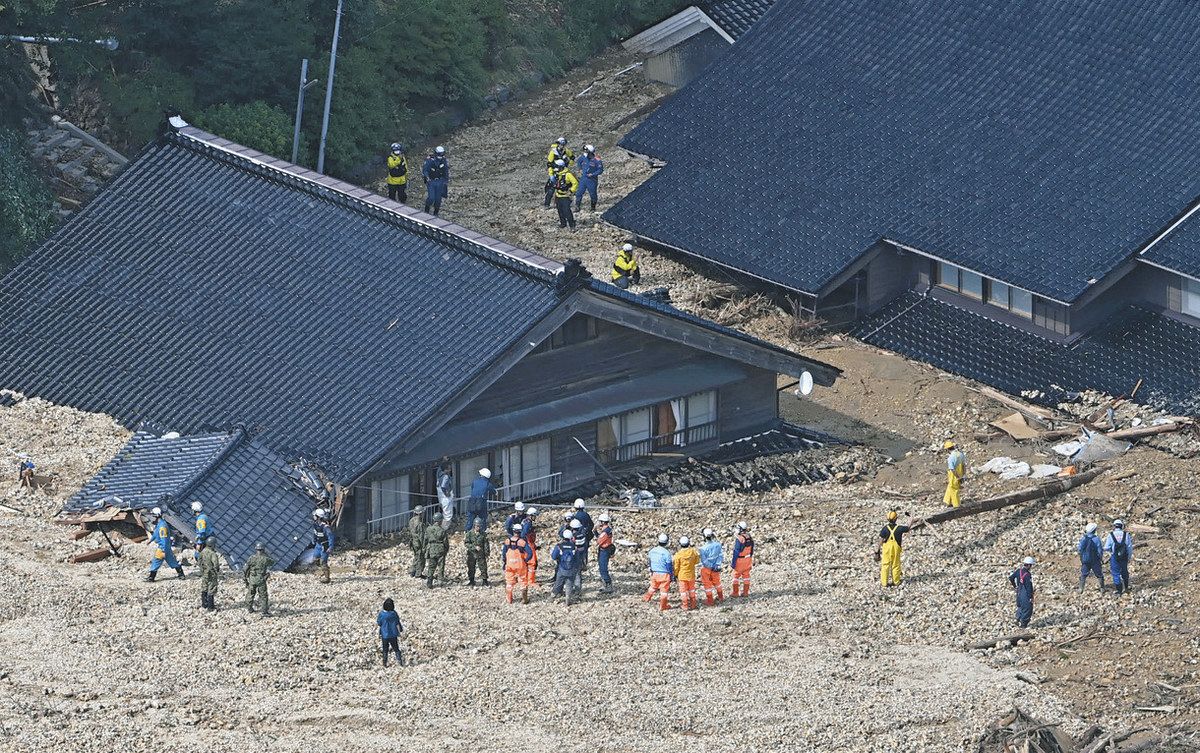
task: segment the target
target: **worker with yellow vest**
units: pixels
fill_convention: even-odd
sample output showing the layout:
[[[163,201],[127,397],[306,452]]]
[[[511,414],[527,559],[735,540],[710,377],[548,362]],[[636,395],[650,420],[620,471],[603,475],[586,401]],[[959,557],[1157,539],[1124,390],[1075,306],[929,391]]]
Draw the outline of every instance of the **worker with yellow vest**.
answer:
[[[611,283],[622,289],[628,289],[631,284],[640,284],[640,270],[636,259],[633,253],[633,246],[626,242],[618,253],[613,265],[611,276]]]
[[[394,201],[406,202],[407,198],[406,194],[408,165],[404,147],[401,143],[391,143],[390,153],[387,158],[387,174],[386,181],[388,189],[388,198]]]
[[[902,576],[901,560],[902,542],[902,537],[911,530],[912,522],[911,516],[907,525],[898,525],[897,520],[897,512],[893,510],[888,513],[887,522],[880,532],[880,543],[877,552],[877,556],[881,564],[880,578],[882,587],[888,588],[890,575],[890,585],[900,585]]]
[[[958,449],[953,441],[946,440],[942,449],[951,451],[947,460],[947,484],[943,499],[944,504],[956,508],[960,506],[960,490],[962,481],[965,475],[966,465],[966,455]]]
[[[547,168],[548,178],[545,188],[545,208],[550,208],[554,193],[554,178],[556,171],[556,161],[562,160],[565,165],[571,165],[575,159],[575,153],[567,145],[566,137],[560,137],[551,145],[547,155]]]
[[[555,161],[551,180],[561,228],[571,227],[571,231],[575,230],[576,224],[571,207],[574,194],[578,186],[578,181],[570,171],[565,161],[560,159]]]

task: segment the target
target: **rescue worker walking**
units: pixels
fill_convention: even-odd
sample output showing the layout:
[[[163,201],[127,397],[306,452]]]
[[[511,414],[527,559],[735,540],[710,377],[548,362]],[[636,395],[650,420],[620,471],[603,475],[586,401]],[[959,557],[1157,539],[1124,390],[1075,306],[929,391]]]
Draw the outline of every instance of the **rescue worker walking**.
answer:
[[[488,501],[496,494],[496,488],[491,481],[492,472],[487,467],[479,469],[477,478],[472,482],[469,499],[465,511],[465,524],[464,531],[470,531],[473,518],[480,518],[484,521],[485,529],[488,513]]]
[[[404,629],[394,606],[393,598],[386,598],[383,603],[381,611],[377,614],[377,624],[381,641],[382,660],[384,668],[388,666],[389,650],[395,654],[399,666],[406,665],[398,644],[398,636]]]
[[[878,559],[880,563],[880,580],[882,588],[886,588],[890,585],[900,585],[902,577],[901,557],[903,536],[910,531],[913,523],[911,515],[906,526],[897,524],[898,513],[893,510],[888,512],[886,523],[880,532],[880,540],[877,552]]]
[[[599,523],[595,530],[598,553],[598,568],[599,576],[602,582],[602,592],[611,594],[613,590],[611,575],[609,569],[611,558],[616,549],[610,515],[606,512],[600,515],[598,519]]]
[[[177,573],[177,578],[182,579],[186,577],[173,552],[169,525],[162,517],[163,513],[161,507],[154,507],[151,511],[152,522],[150,530],[150,537],[153,548],[153,555],[146,581],[155,581],[158,570],[164,562]]]
[[[200,571],[201,599],[201,607],[208,610],[216,610],[215,601],[215,595],[218,589],[221,564],[221,559],[217,547],[217,540],[215,536],[210,535],[204,545],[197,558]]]
[[[270,575],[270,569],[276,562],[265,553],[265,546],[261,542],[256,545],[255,554],[251,556],[244,566],[244,579],[248,592],[247,610],[255,613],[257,600],[261,595],[262,605],[261,617],[265,618],[270,616],[268,589],[267,583]]]
[[[465,542],[467,561],[468,585],[472,586],[476,585],[475,575],[478,568],[483,586],[488,586],[487,561],[490,549],[490,545],[481,519],[476,518],[472,530],[465,535]]]
[[[442,525],[442,515],[439,511],[433,515],[433,521],[425,529],[423,539],[425,547],[426,571],[426,584],[431,590],[434,586],[434,578],[436,573],[442,584],[446,582],[445,562],[449,544],[449,533]]]
[[[567,163],[562,160],[556,160],[551,178],[553,191],[560,224],[560,228],[568,228],[575,229],[576,223],[571,205],[572,198],[578,186],[578,181],[568,168]]]
[[[579,184],[575,196],[575,211],[580,210],[585,191],[590,197],[590,208],[594,213],[597,204],[598,179],[603,172],[604,166],[602,161],[595,153],[595,147],[589,143],[575,162],[580,174]]]
[[[1117,594],[1121,595],[1131,590],[1131,585],[1128,567],[1133,555],[1134,545],[1131,534],[1125,531],[1123,520],[1118,519],[1113,522],[1114,529],[1105,540],[1104,551],[1109,553],[1109,565],[1114,587]]]
[[[698,609],[698,599],[696,591],[696,583],[697,571],[700,565],[700,555],[692,545],[689,537],[684,536],[679,539],[679,548],[673,558],[673,567],[675,580],[678,584],[681,600],[681,606],[684,610]]]
[[[1033,611],[1034,587],[1031,569],[1035,562],[1033,557],[1027,555],[1018,569],[1009,576],[1009,581],[1013,585],[1016,598],[1016,617],[1018,626],[1023,628],[1027,627],[1032,617]]]
[[[1079,582],[1079,592],[1083,593],[1088,575],[1095,575],[1098,580],[1101,593],[1105,590],[1102,566],[1103,562],[1103,552],[1101,542],[1095,532],[1098,526],[1094,523],[1089,523],[1077,546],[1081,566]]]
[[[613,265],[611,276],[611,283],[622,289],[628,289],[631,284],[639,284],[641,277],[638,263],[633,253],[633,245],[626,242],[618,253]]]
[[[594,535],[595,523],[586,509],[586,504],[582,498],[577,498],[573,504],[573,518],[582,524],[580,530],[577,534],[575,544],[581,559],[581,571],[586,570],[589,551]],[[580,531],[584,535],[581,540],[578,535]]]
[[[521,528],[520,535],[521,539],[527,542],[531,552],[530,557],[527,561],[527,568],[526,585],[531,586],[537,586],[538,549],[537,534],[535,523],[539,510],[535,507],[531,507]]]
[[[427,157],[422,168],[422,175],[425,181],[427,193],[424,209],[425,213],[439,214],[442,201],[448,197],[448,186],[450,178],[450,170],[445,148],[441,146],[437,146],[432,154]]]
[[[445,464],[439,470],[436,481],[436,494],[442,511],[444,527],[449,528],[455,512],[453,495],[454,487],[453,471],[451,465]]]
[[[716,602],[724,601],[721,579],[724,555],[723,546],[717,538],[714,530],[710,528],[704,528],[703,535],[705,542],[699,550],[701,569],[701,582],[705,593],[706,605],[714,606],[714,594]]]
[[[669,600],[669,592],[674,570],[674,566],[672,554],[667,548],[669,538],[667,534],[661,532],[657,539],[657,546],[650,549],[648,554],[650,574],[650,582],[649,587],[643,597],[643,601],[648,602],[652,599],[657,591],[660,599],[660,611],[666,611],[670,609]]]
[[[947,460],[947,484],[943,499],[944,504],[956,508],[960,506],[960,492],[962,481],[965,476],[966,468],[966,455],[958,449],[953,441],[948,440],[943,443],[943,450],[950,450]]]
[[[732,598],[748,597],[750,592],[750,581],[754,552],[754,542],[746,521],[738,521],[736,528],[736,534],[731,557],[731,568],[733,572],[733,579]]]
[[[386,162],[387,168],[387,174],[386,181],[389,199],[403,203],[407,201],[407,180],[408,164],[404,146],[399,143],[392,143]]]
[[[572,163],[575,159],[574,151],[567,147],[567,138],[559,137],[550,147],[546,157],[548,178],[545,188],[545,198],[544,207],[549,209],[554,195],[554,178],[556,170],[556,162],[561,161],[565,165]]]
[[[321,574],[321,583],[330,583],[329,556],[333,549],[335,540],[333,529],[328,525],[328,512],[322,508],[317,508],[313,514],[313,538],[314,556]]]
[[[550,555],[556,564],[555,575],[551,593],[552,597],[563,596],[565,591],[566,607],[571,605],[573,595],[578,595],[581,589],[580,576],[580,563],[573,530],[565,530],[559,542],[552,550]]]
[[[504,528],[506,535],[511,535],[514,529],[519,530],[523,524],[526,517],[525,510],[525,504],[519,501],[514,504],[514,512],[507,517],[504,524]]]
[[[203,505],[198,501],[192,501],[191,508],[195,517],[195,525],[194,548],[197,553],[197,557],[206,544],[207,540],[211,535],[207,516],[203,511]]]
[[[533,549],[518,530],[514,530],[502,546],[501,557],[504,569],[506,600],[509,604],[513,604],[514,590],[518,584],[522,590],[522,603],[528,604],[528,575],[530,571],[530,561],[533,557]]]
[[[413,555],[413,562],[409,571],[411,577],[422,578],[424,573],[425,562],[424,525],[421,518],[424,507],[417,507],[411,513],[408,528],[410,539],[410,545]]]

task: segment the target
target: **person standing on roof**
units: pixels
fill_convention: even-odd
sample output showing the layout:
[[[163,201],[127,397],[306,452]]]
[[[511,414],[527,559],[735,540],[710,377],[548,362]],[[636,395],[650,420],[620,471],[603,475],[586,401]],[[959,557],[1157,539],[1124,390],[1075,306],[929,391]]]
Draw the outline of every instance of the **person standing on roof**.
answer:
[[[479,469],[478,476],[472,483],[469,499],[467,505],[465,530],[470,530],[471,525],[474,518],[482,518],[486,529],[488,514],[488,500],[494,497],[497,490],[491,479],[492,473],[487,467]]]
[[[641,278],[639,266],[633,252],[635,248],[629,243],[624,243],[618,253],[613,265],[611,276],[611,283],[622,289],[627,289],[633,284],[639,284]]]
[[[330,584],[329,556],[334,547],[335,539],[334,531],[328,522],[328,511],[322,508],[317,508],[313,513],[313,537],[314,557],[321,575],[321,582]]]
[[[710,606],[714,606],[714,593],[716,602],[724,601],[721,579],[724,555],[723,546],[717,538],[714,530],[710,528],[704,528],[703,535],[705,542],[699,550],[701,569],[701,583],[705,592],[706,604]]]
[[[270,617],[267,581],[275,561],[266,554],[264,544],[260,542],[256,546],[255,554],[251,556],[244,566],[244,581],[247,587],[248,595],[247,607],[250,612],[256,611],[257,598],[261,595],[262,603],[261,618]]]
[[[472,586],[476,585],[475,576],[478,568],[483,586],[488,586],[487,561],[490,549],[490,544],[481,519],[476,517],[472,530],[465,535],[465,544],[467,560],[468,585]]]
[[[387,166],[387,174],[386,181],[389,199],[403,203],[407,200],[406,188],[407,180],[408,164],[404,146],[399,143],[392,143],[386,162]]]
[[[945,505],[956,508],[960,506],[960,492],[962,481],[965,476],[967,459],[964,453],[958,449],[953,441],[947,439],[943,445],[943,450],[950,450],[947,460],[947,484],[944,494],[943,501]]]
[[[650,575],[650,582],[648,590],[643,597],[643,601],[649,602],[657,591],[660,598],[660,611],[666,611],[670,609],[669,600],[670,585],[673,577],[674,567],[672,554],[668,548],[669,538],[667,534],[661,532],[657,539],[657,545],[649,550],[648,554]]]
[[[530,507],[520,530],[520,536],[529,546],[531,553],[527,565],[526,585],[531,586],[537,586],[538,551],[539,547],[537,542],[536,519],[538,512],[537,507]]]
[[[200,571],[201,584],[201,607],[210,611],[215,610],[215,595],[218,589],[221,564],[221,559],[217,547],[217,538],[213,535],[209,535],[197,558]]]
[[[563,596],[565,591],[566,606],[570,606],[574,597],[580,593],[580,563],[573,531],[569,529],[563,532],[559,542],[551,551],[552,560],[556,563],[555,576],[551,593],[552,597]]]
[[[406,665],[398,644],[398,638],[404,628],[395,609],[393,599],[387,597],[383,603],[381,611],[377,614],[377,624],[381,641],[382,660],[384,668],[388,666],[389,651],[394,652],[399,666]]]
[[[679,548],[673,556],[673,568],[675,580],[678,584],[681,600],[681,605],[684,610],[698,609],[698,599],[696,591],[696,584],[697,572],[700,566],[700,555],[687,536],[679,538]]]
[[[594,212],[597,205],[598,180],[603,171],[604,167],[602,160],[596,155],[594,146],[590,144],[584,146],[583,152],[576,161],[576,166],[580,173],[579,185],[575,195],[575,210],[579,212],[585,192],[590,195],[590,208]]]
[[[1027,555],[1018,569],[1009,576],[1009,580],[1013,587],[1016,597],[1016,617],[1018,626],[1022,628],[1027,627],[1032,617],[1033,611],[1034,588],[1031,568],[1036,563],[1033,557]]]
[[[562,161],[565,166],[571,163],[575,160],[574,152],[567,145],[567,138],[559,137],[550,147],[547,155],[546,162],[548,178],[545,189],[545,208],[550,208],[554,193],[554,177],[557,169],[556,162]]]
[[[903,536],[910,531],[913,523],[911,515],[906,526],[897,523],[898,515],[896,511],[892,510],[887,513],[887,521],[880,532],[880,539],[877,555],[881,564],[880,573],[881,587],[886,588],[890,585],[900,585],[902,577],[901,557]]]
[[[745,521],[739,521],[736,526],[736,534],[732,552],[731,565],[733,572],[733,578],[732,597],[748,597],[750,592],[750,584],[754,553],[754,542],[749,527]]]
[[[428,156],[422,167],[422,175],[426,183],[427,195],[424,210],[427,214],[432,210],[432,214],[436,216],[439,214],[442,201],[448,197],[448,186],[450,178],[450,170],[445,148],[439,145],[435,148],[434,153]]]
[[[146,581],[155,581],[158,570],[164,562],[177,573],[177,578],[182,579],[186,577],[173,552],[169,525],[163,518],[163,513],[161,507],[154,507],[151,511],[152,523],[150,529],[150,537],[153,550],[153,555]]]
[[[514,506],[514,512],[507,517],[504,524],[504,528],[506,535],[511,535],[514,530],[520,530],[526,517],[525,510],[525,504],[519,500]]]
[[[572,198],[578,186],[577,180],[563,160],[556,160],[551,178],[553,191],[561,229],[569,226],[572,231],[577,227],[571,205]]]
[[[602,582],[602,592],[607,593],[613,593],[612,578],[609,569],[611,559],[616,550],[610,514],[603,512],[598,519],[598,524],[595,530],[598,555],[598,568],[599,576]]]
[[[409,571],[411,577],[422,578],[425,570],[425,554],[424,533],[425,527],[421,517],[426,507],[416,507],[411,511],[408,525],[409,541],[413,556],[413,561]]]
[[[445,561],[449,546],[449,533],[442,524],[442,515],[439,511],[433,515],[433,522],[426,527],[424,533],[425,556],[426,562],[426,584],[428,588],[433,589],[435,573],[443,584],[447,581],[445,569]]]
[[[501,557],[504,570],[506,598],[507,603],[513,604],[514,590],[518,584],[522,590],[522,603],[528,604],[528,575],[531,569],[530,562],[534,555],[533,549],[523,536],[519,530],[514,529],[503,546],[501,552]]]
[[[1128,567],[1133,555],[1134,545],[1131,534],[1125,531],[1123,520],[1118,519],[1113,522],[1114,529],[1105,540],[1104,551],[1110,554],[1109,562],[1111,575],[1116,593],[1120,595],[1131,590],[1131,585]]]
[[[202,503],[198,501],[192,501],[191,508],[195,517],[195,526],[194,547],[198,557],[211,534],[207,515],[203,511]]]
[[[452,524],[452,520],[455,513],[454,506],[454,479],[452,465],[447,463],[441,466],[437,475],[436,484],[436,493],[443,516],[443,524],[447,529]]]
[[[1084,592],[1087,577],[1093,573],[1098,580],[1101,592],[1105,590],[1102,565],[1103,561],[1103,551],[1101,542],[1096,533],[1097,527],[1096,523],[1088,523],[1084,533],[1077,545],[1081,566],[1079,582],[1079,593]]]

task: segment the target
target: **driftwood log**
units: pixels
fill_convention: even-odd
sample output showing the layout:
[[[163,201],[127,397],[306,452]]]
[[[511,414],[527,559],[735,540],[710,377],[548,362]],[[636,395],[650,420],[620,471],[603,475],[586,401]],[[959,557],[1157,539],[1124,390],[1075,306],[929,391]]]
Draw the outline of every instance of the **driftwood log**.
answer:
[[[1049,498],[1078,487],[1096,478],[1108,469],[1102,468],[1094,468],[1079,474],[1060,478],[1047,483],[953,508],[929,516],[915,522],[912,529],[918,529],[926,525],[935,524],[996,510],[1029,501]]]

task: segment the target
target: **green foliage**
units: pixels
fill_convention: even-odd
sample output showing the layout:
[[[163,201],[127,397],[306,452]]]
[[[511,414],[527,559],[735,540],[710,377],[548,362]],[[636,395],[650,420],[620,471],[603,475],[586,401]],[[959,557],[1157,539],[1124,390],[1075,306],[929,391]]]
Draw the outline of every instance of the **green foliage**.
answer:
[[[115,145],[127,152],[135,152],[154,138],[168,112],[190,113],[195,109],[195,97],[190,80],[185,75],[164,69],[160,69],[102,79],[101,92],[110,107],[111,128],[117,136]]]
[[[26,146],[23,132],[9,129],[0,129],[0,273],[11,266],[26,252],[46,237],[55,225],[52,207],[53,198],[25,152]]]
[[[204,109],[195,118],[195,125],[235,142],[285,160],[290,159],[293,133],[293,116],[260,101],[256,101],[243,105],[220,104]],[[300,162],[308,162],[307,144],[301,143]]]

